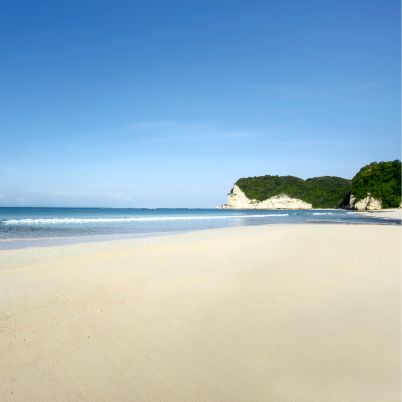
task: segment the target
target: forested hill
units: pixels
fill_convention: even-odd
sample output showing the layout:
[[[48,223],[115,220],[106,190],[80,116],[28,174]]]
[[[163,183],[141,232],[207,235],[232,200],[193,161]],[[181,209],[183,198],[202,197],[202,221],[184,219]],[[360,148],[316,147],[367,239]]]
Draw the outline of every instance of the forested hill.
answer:
[[[296,198],[312,204],[313,208],[339,208],[346,207],[349,201],[349,195],[351,191],[351,181],[343,178],[330,176],[317,177],[304,180],[300,178],[292,176],[268,176],[252,177],[239,179],[236,184],[245,194],[250,199],[255,199],[259,201],[263,201],[276,195],[285,194],[293,198]]]
[[[351,184],[351,192],[357,200],[364,199],[369,192],[373,197],[381,201],[382,205],[382,208],[396,208],[400,206],[401,202],[401,162],[397,160],[393,161],[385,162],[374,162],[363,167],[354,177]]]
[[[355,202],[364,199],[369,195],[380,201],[383,208],[393,208],[401,206],[401,160],[385,162],[374,162],[365,166],[350,180],[338,177],[330,176],[316,177],[305,180],[292,176],[273,176],[269,175],[256,177],[241,178],[235,183],[250,200],[263,201],[272,197],[284,194],[311,204],[315,208],[335,208],[354,207],[348,203],[352,194]]]

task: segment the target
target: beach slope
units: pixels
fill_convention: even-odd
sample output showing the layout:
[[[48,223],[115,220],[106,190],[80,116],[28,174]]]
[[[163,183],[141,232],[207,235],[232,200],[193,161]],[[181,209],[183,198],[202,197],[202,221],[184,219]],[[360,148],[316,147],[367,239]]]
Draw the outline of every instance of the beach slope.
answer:
[[[152,238],[0,251],[0,401],[254,401],[365,401],[400,401],[400,302],[401,228],[397,226],[367,225],[275,225],[211,230]]]

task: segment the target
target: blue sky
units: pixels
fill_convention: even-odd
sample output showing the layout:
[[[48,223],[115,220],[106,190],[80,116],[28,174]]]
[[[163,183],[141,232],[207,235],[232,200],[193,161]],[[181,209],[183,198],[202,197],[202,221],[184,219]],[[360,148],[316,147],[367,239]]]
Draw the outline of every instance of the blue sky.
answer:
[[[305,178],[323,175],[334,175],[351,178],[361,166],[372,161],[400,159],[400,0],[384,0],[178,1],[39,1],[17,1],[0,3],[0,132],[1,146],[0,169],[0,205],[167,207],[213,207],[224,201],[231,186],[239,177],[269,174],[294,175]]]

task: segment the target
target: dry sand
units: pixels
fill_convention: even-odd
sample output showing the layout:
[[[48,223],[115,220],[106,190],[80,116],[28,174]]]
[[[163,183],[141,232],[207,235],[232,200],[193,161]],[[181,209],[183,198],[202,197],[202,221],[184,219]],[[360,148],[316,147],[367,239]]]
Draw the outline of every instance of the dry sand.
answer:
[[[400,242],[401,228],[397,226],[353,225],[274,225],[267,226],[221,229],[156,238],[5,251],[0,251],[0,401],[240,401],[395,402],[400,401]]]

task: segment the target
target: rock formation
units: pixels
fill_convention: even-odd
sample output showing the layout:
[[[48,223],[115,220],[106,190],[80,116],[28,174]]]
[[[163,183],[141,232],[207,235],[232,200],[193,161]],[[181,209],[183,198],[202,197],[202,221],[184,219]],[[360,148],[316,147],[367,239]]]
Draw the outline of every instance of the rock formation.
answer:
[[[352,194],[350,198],[349,208],[359,210],[378,210],[382,209],[382,201],[375,198],[374,197],[373,198],[369,192],[365,198],[358,201],[356,201],[356,197]]]
[[[285,194],[277,195],[262,201],[260,201],[253,199],[249,199],[240,188],[236,185],[234,185],[228,197],[227,203],[221,206],[221,208],[232,209],[311,209],[312,205],[301,200],[300,199],[292,198]]]

